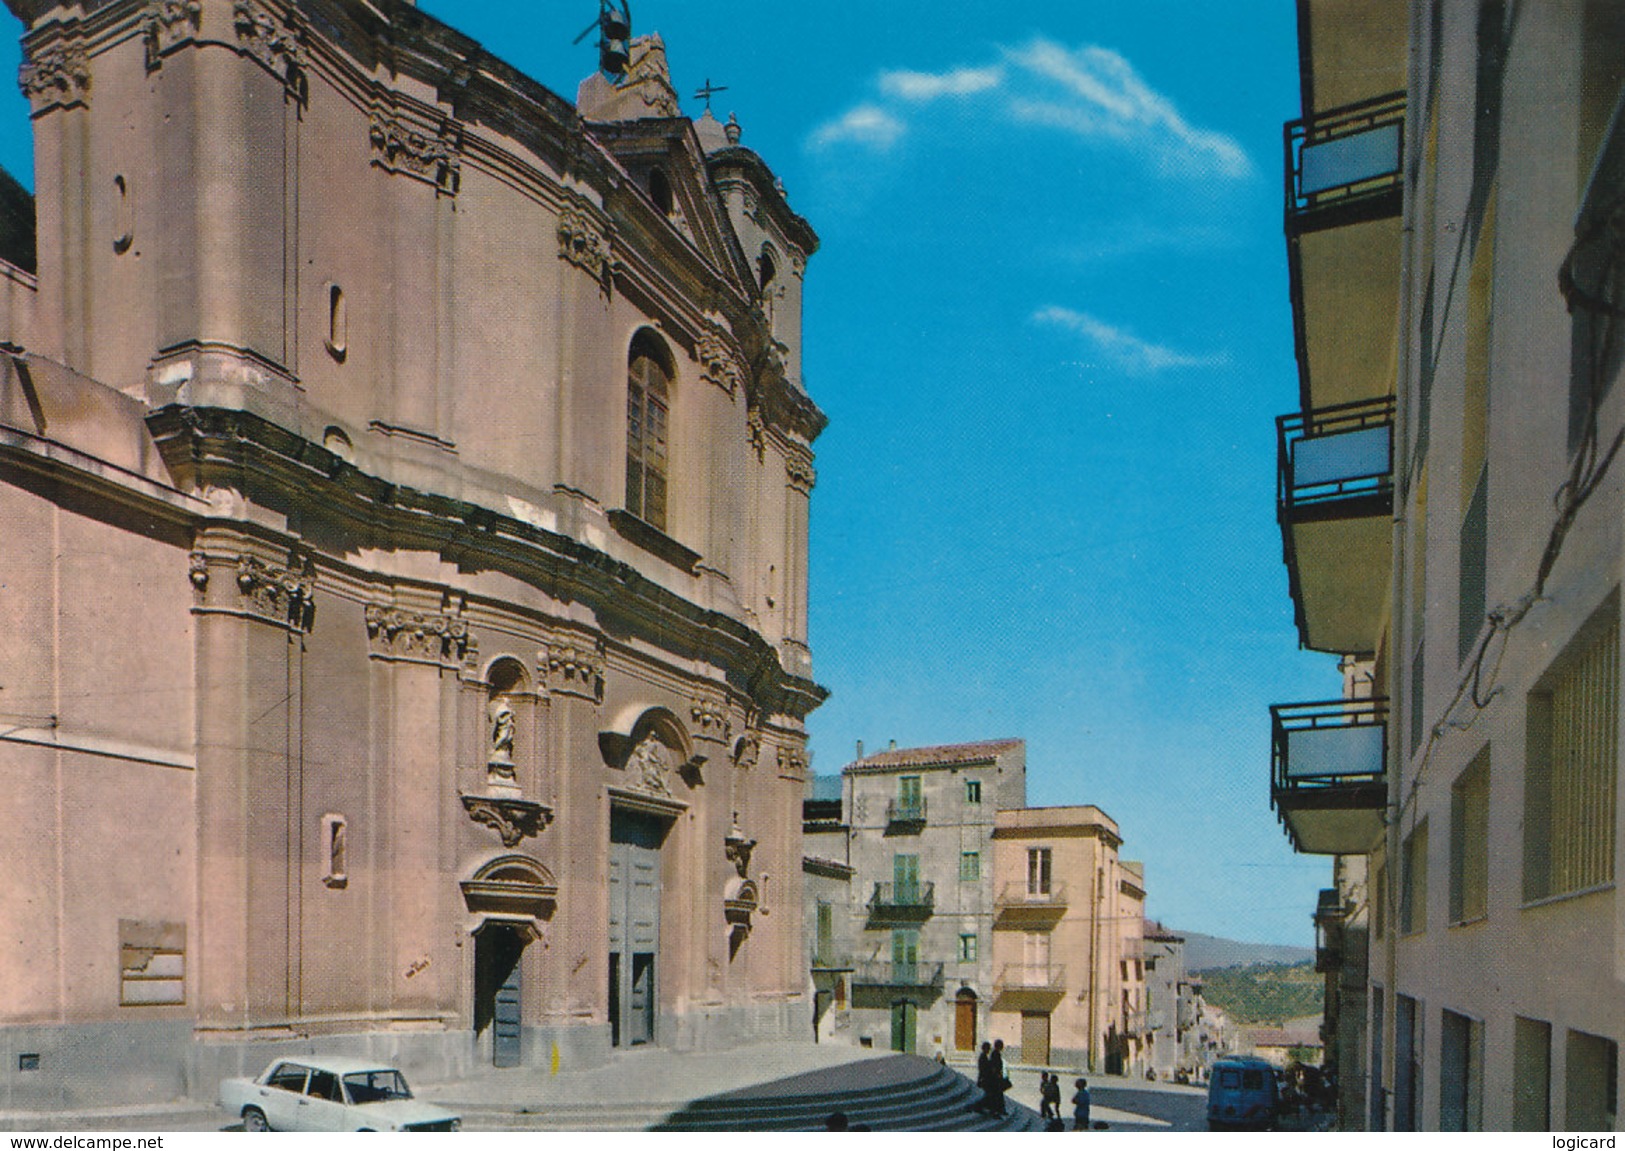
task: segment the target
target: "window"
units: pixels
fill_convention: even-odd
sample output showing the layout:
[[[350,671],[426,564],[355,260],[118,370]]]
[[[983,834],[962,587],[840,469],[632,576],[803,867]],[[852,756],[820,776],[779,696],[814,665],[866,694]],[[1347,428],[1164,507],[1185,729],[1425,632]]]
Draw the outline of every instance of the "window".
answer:
[[[833,905],[826,901],[819,901],[816,906],[816,938],[815,963],[819,966],[832,966],[834,961],[834,940]]]
[[[1371,914],[1374,936],[1379,939],[1385,936],[1387,901],[1387,873],[1384,865],[1377,864],[1372,888],[1373,892]]]
[[[975,851],[961,852],[959,874],[960,881],[978,881],[981,876],[979,852]]]
[[[626,510],[663,532],[666,528],[668,497],[668,431],[672,369],[663,346],[644,332],[633,342],[629,368],[627,415]]]
[[[975,962],[978,957],[978,936],[974,933],[961,933],[958,938],[958,946],[957,957],[960,962]]]
[[[897,810],[899,819],[910,820],[922,818],[924,809],[921,776],[900,776],[898,782]]]
[[[1550,1080],[1551,1026],[1548,1022],[1515,1016],[1513,1095],[1513,1129],[1521,1131],[1550,1131]]]
[[[965,800],[967,804],[980,804],[982,799],[982,786],[980,780],[970,779],[965,781]]]
[[[1401,863],[1400,930],[1403,935],[1427,929],[1427,885],[1428,829],[1427,821],[1423,819],[1403,842]]]
[[[303,1093],[309,1070],[300,1064],[285,1063],[278,1066],[267,1081],[271,1087],[298,1093]]]
[[[648,178],[649,191],[651,199],[662,214],[668,217],[673,216],[675,205],[673,191],[669,180],[663,170],[657,167],[650,170]]]
[[[1451,796],[1450,919],[1451,923],[1461,923],[1485,917],[1487,910],[1489,773],[1490,757],[1486,747],[1458,777],[1453,786]]]
[[[1446,1131],[1477,1131],[1483,1129],[1482,1115],[1484,1041],[1484,1022],[1445,1009],[1442,1014],[1440,1084],[1440,1129]]]
[[[1028,849],[1028,869],[1027,892],[1030,897],[1050,895],[1051,889],[1051,849],[1046,847]]]
[[[917,903],[920,894],[919,873],[919,856],[899,854],[894,856],[894,892],[895,900],[898,905],[911,905]]]
[[[322,817],[322,840],[327,858],[327,867],[322,880],[325,885],[332,888],[341,888],[347,885],[347,822],[342,815],[327,814]]]
[[[1529,900],[1587,890],[1613,881],[1614,873],[1618,738],[1618,619],[1611,601],[1605,624],[1588,624],[1572,647],[1578,655],[1561,657],[1559,666],[1529,698],[1527,722],[1528,745],[1525,787],[1524,897]]]
[[[1569,1131],[1611,1131],[1615,1129],[1617,1113],[1618,1043],[1600,1036],[1570,1029],[1567,1040],[1565,1129]]]
[[[1489,480],[1486,459],[1489,412],[1490,344],[1493,314],[1494,255],[1496,231],[1496,195],[1490,191],[1471,260],[1467,292],[1466,351],[1462,461],[1462,505],[1466,508],[1459,536],[1458,660],[1463,662],[1472,651],[1485,623]]]

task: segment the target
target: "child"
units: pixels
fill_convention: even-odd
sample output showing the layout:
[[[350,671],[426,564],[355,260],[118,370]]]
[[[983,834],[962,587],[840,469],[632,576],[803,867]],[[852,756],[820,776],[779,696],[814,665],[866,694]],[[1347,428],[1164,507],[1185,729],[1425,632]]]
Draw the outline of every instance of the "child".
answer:
[[[1074,1107],[1074,1131],[1085,1131],[1089,1129],[1090,1115],[1090,1094],[1087,1087],[1087,1081],[1083,1078],[1078,1078],[1075,1083],[1077,1089],[1072,1099]]]

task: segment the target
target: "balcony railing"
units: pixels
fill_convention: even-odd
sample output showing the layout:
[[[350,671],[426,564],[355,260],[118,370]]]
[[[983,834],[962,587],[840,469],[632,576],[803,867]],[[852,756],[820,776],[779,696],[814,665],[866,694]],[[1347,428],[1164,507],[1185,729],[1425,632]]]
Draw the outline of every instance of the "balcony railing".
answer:
[[[1272,801],[1297,851],[1315,854],[1364,854],[1381,829],[1386,798],[1387,699],[1326,701],[1272,706]]]
[[[933,882],[917,883],[897,883],[884,882],[876,884],[869,903],[870,913],[876,915],[907,916],[926,916],[932,913],[934,906],[934,886]]]
[[[1023,991],[1053,994],[1064,993],[1066,985],[1064,966],[1053,966],[1046,964],[1023,964],[1004,965],[995,980],[995,992],[1000,995]]]
[[[918,828],[926,823],[927,806],[924,798],[908,799],[890,799],[887,804],[887,828]]]
[[[1028,908],[1043,910],[1064,910],[1069,904],[1065,883],[1052,882],[1046,891],[1035,892],[1025,883],[1016,883],[1005,885],[996,897],[995,906],[998,911]]]
[[[1285,210],[1289,234],[1399,213],[1404,151],[1405,92],[1395,92],[1287,123],[1283,130],[1285,153]]]
[[[868,961],[857,965],[854,970],[853,985],[919,989],[941,988],[944,984],[944,965],[940,963]]]
[[[851,971],[854,966],[851,956],[832,949],[815,949],[810,958],[810,967],[816,971]]]
[[[1375,400],[1358,401],[1309,412],[1278,417],[1278,500],[1282,520],[1370,514],[1389,514],[1392,504],[1394,396],[1386,396]]]

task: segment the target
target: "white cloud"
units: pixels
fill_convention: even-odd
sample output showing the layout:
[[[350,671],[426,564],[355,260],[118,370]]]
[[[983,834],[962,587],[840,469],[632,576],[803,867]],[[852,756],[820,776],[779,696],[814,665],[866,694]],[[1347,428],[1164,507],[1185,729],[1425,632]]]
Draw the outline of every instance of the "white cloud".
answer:
[[[1233,178],[1248,175],[1252,165],[1237,142],[1224,134],[1194,127],[1183,118],[1172,101],[1147,85],[1127,59],[1114,51],[1089,45],[1073,50],[1039,37],[1020,49],[1006,51],[1007,58],[1031,75],[1048,82],[1048,90],[1041,96],[1026,94],[1012,97],[1008,108],[1018,119],[1069,131],[1082,136],[1101,136],[1153,149],[1165,169],[1193,174],[1216,174]]]
[[[889,71],[880,74],[879,87],[884,94],[912,102],[925,102],[948,96],[966,96],[997,88],[1003,80],[1003,70],[997,66],[985,68],[958,68],[942,73],[933,73],[904,70]]]
[[[1224,355],[1195,356],[1145,341],[1122,329],[1114,327],[1084,313],[1051,304],[1033,313],[1032,321],[1059,327],[1082,336],[1095,346],[1109,364],[1136,375],[1148,375],[1172,369],[1216,366],[1227,361]]]
[[[823,149],[839,143],[854,143],[880,151],[888,151],[906,131],[904,122],[887,110],[874,104],[864,104],[852,108],[840,117],[822,125],[814,131],[809,140],[809,145],[815,149]]]

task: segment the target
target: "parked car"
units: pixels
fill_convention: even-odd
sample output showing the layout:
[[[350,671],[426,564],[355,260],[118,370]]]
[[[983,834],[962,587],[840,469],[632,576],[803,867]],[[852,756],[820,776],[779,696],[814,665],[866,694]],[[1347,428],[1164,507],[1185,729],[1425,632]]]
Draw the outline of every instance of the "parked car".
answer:
[[[1264,1060],[1247,1057],[1217,1059],[1211,1068],[1207,1109],[1208,1126],[1212,1130],[1236,1128],[1268,1129],[1275,1125],[1278,1117],[1280,1097],[1275,1068]]]
[[[341,1057],[304,1056],[274,1060],[257,1079],[233,1078],[220,1083],[219,1106],[242,1121],[246,1131],[453,1131],[461,1129],[461,1118],[449,1110],[415,1099],[400,1071],[370,1061]]]

